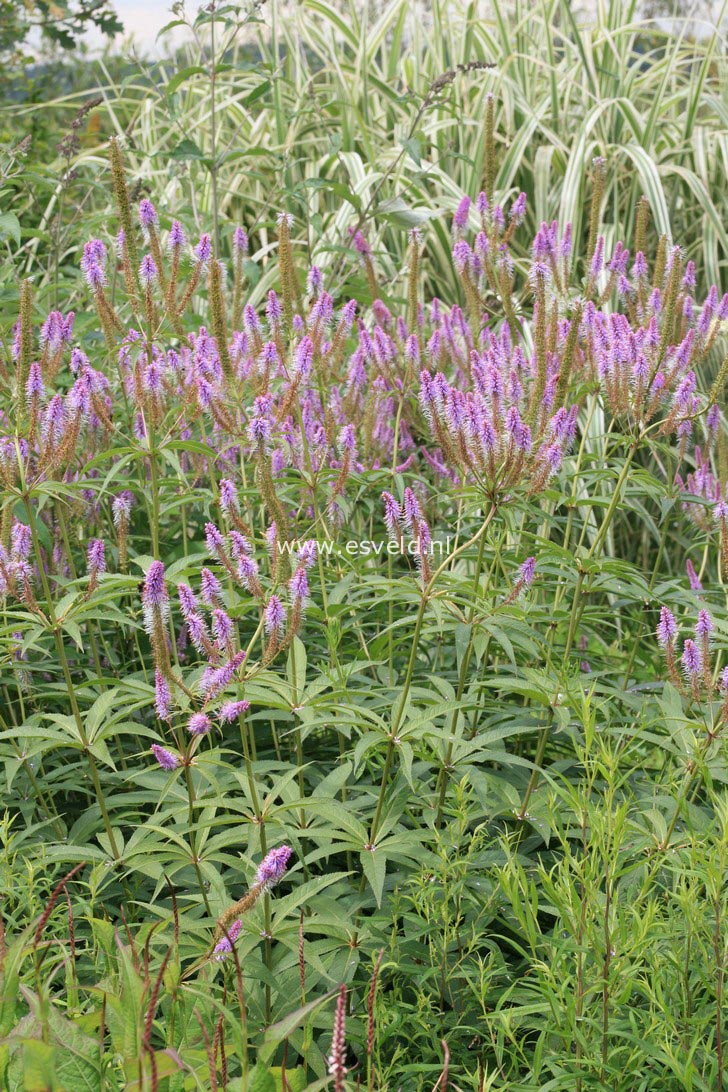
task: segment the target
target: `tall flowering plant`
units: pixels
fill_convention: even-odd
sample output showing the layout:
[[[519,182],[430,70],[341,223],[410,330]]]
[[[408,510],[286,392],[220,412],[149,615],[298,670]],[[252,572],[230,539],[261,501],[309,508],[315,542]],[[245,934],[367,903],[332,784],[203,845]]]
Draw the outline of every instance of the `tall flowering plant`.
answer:
[[[721,400],[727,365],[716,358],[728,309],[717,288],[696,301],[694,267],[666,238],[648,247],[648,209],[642,203],[632,252],[599,230],[605,164],[594,164],[593,205],[585,256],[576,255],[570,224],[542,223],[524,249],[527,197],[497,204],[492,186],[453,210],[451,258],[462,288],[458,300],[425,299],[427,239],[414,230],[401,283],[383,290],[365,221],[350,237],[350,264],[362,268],[367,289],[351,299],[314,260],[303,269],[294,219],[284,211],[268,229],[277,239],[277,265],[242,227],[232,225],[219,251],[208,233],[196,237],[147,197],[131,202],[119,143],[112,140],[109,163],[118,219],[103,236],[86,240],[79,253],[81,287],[65,308],[46,311],[29,280],[20,284],[19,313],[3,343],[0,556],[5,740],[60,848],[77,836],[110,870],[119,903],[154,905],[165,879],[184,888],[191,920],[205,923],[204,952],[178,980],[218,973],[224,989],[243,992],[245,959],[263,942],[261,1020],[273,1018],[277,939],[291,940],[270,896],[296,860],[308,892],[336,886],[347,913],[345,952],[374,941],[367,915],[420,866],[422,845],[440,849],[444,828],[469,791],[497,792],[498,806],[521,839],[538,801],[555,725],[557,755],[577,732],[570,711],[615,659],[630,692],[663,550],[643,594],[633,651],[623,655],[589,624],[591,604],[606,602],[621,627],[624,604],[612,579],[621,511],[636,468],[659,475],[662,492],[707,538],[693,588],[725,577],[728,505]],[[665,606],[657,630],[669,678],[685,703],[716,705],[707,750],[723,731],[726,678],[707,604],[681,649],[676,619]],[[345,1033],[348,990],[343,986],[322,1068],[343,1089],[351,1068]],[[262,862],[245,895],[238,899],[241,828]],[[134,787],[142,804],[149,859],[130,819]],[[493,756],[493,738],[509,739],[500,701],[520,738]],[[265,291],[248,280],[252,253],[265,268]],[[42,782],[52,768],[63,781],[57,801]],[[72,751],[72,779],[57,756]],[[306,920],[301,916],[298,952],[305,951]],[[679,818],[678,807],[663,840],[667,847]],[[302,1004],[306,993],[305,959],[300,955]],[[371,1078],[374,1032],[366,1044]]]

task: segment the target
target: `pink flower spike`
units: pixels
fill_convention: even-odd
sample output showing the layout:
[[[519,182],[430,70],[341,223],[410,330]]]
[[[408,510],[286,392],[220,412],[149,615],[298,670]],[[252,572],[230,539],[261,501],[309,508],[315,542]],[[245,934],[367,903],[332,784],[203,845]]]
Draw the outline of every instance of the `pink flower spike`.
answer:
[[[199,736],[204,735],[210,732],[212,728],[212,723],[209,717],[203,713],[196,713],[191,716],[186,729],[193,735]]]
[[[166,771],[174,771],[179,765],[179,757],[160,745],[156,744],[152,744],[150,749],[162,769]]]
[[[269,851],[259,866],[254,881],[254,885],[259,885],[268,890],[279,882],[287,870],[292,851],[290,847],[283,845]]]

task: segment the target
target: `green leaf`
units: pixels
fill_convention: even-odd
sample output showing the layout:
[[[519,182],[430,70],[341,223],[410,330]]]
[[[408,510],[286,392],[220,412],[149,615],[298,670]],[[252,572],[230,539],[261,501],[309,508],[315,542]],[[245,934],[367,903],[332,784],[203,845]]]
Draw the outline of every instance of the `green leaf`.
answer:
[[[381,907],[382,897],[386,871],[387,858],[383,852],[375,847],[371,850],[367,849],[361,850],[360,859],[364,873],[376,899],[377,905]]]
[[[248,1082],[248,1092],[276,1092],[276,1082],[269,1068],[259,1061],[250,1074]]]
[[[7,236],[12,237],[17,246],[20,244],[21,237],[20,228],[20,223],[16,215],[10,212],[0,213],[0,237]]]
[[[283,1070],[279,1067],[273,1067],[270,1071],[274,1079],[276,1092],[305,1092],[307,1086],[306,1071],[302,1068],[298,1067],[292,1070],[288,1069],[285,1070],[286,1085],[285,1091],[283,1087]]]
[[[168,82],[165,88],[165,94],[170,97],[178,88],[181,84],[196,74],[205,74],[205,69],[201,66],[196,65],[186,67],[178,71]]]
[[[306,679],[307,655],[305,646],[299,637],[294,637],[289,650],[287,669],[287,677],[295,693],[296,700],[300,700],[305,688]]]
[[[23,1042],[23,1088],[28,1092],[54,1092],[62,1087],[58,1081],[55,1064],[56,1050],[52,1045],[39,1040],[30,1040]]]
[[[205,158],[204,154],[195,142],[185,137],[169,154],[169,158],[182,161],[191,160],[200,160]]]
[[[260,1058],[267,1061],[273,1054],[278,1045],[291,1035],[293,1031],[302,1025],[320,1008],[329,1001],[336,991],[332,990],[315,1000],[299,1008],[281,1020],[267,1028],[264,1034],[263,1044],[260,1051]]]

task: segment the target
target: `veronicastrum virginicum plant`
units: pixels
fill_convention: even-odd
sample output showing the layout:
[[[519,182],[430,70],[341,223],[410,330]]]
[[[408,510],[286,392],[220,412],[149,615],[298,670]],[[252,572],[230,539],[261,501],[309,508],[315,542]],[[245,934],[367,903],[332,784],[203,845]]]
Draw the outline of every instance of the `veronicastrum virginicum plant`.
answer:
[[[8,1033],[28,1008],[60,1066],[75,1033],[87,1072],[151,1087],[255,1086],[269,1080],[375,1088],[520,1079],[541,1066],[509,1021],[523,1003],[519,982],[549,943],[529,893],[550,891],[555,913],[577,898],[578,951],[561,953],[576,981],[574,1026],[588,1029],[564,1049],[575,1080],[610,1078],[611,955],[583,955],[590,928],[609,934],[624,877],[654,900],[670,853],[692,851],[696,814],[720,826],[711,793],[721,770],[726,681],[718,633],[725,633],[726,492],[721,345],[728,300],[715,290],[696,302],[692,266],[664,236],[651,244],[648,203],[640,202],[634,244],[607,248],[599,223],[607,165],[595,161],[587,254],[573,254],[570,224],[542,224],[525,260],[511,251],[525,213],[525,195],[499,204],[492,184],[454,209],[451,251],[460,300],[422,300],[423,235],[411,232],[403,284],[384,286],[365,233],[351,237],[368,292],[359,300],[333,298],[318,267],[303,268],[295,221],[278,215],[276,284],[261,310],[248,303],[249,262],[268,263],[241,227],[195,238],[146,198],[132,207],[118,142],[112,142],[110,171],[119,222],[81,247],[82,293],[71,308],[45,310],[28,279],[19,286],[19,313],[3,342],[2,530],[3,747],[14,817],[4,839],[16,867],[29,853],[25,832],[43,839],[45,872],[84,864],[44,904],[16,899],[4,915]],[[666,562],[670,520],[685,509],[686,536],[697,521],[705,546],[688,592]],[[700,594],[699,633],[677,657],[674,615],[663,612],[658,638],[666,650],[666,685],[652,634],[661,597],[688,612]],[[407,1015],[403,1031],[391,1026],[379,994],[382,976]],[[698,1026],[706,1074],[716,1025],[712,1015]],[[669,716],[669,743],[654,731],[655,688]],[[488,1030],[469,1055],[473,996]],[[66,905],[67,929],[49,942],[47,922]],[[639,762],[664,763],[654,780],[631,775]],[[0,1061],[15,1076],[25,1064],[13,1045]],[[509,932],[482,963],[482,936]],[[720,837],[703,863],[714,889]],[[637,517],[657,533],[632,546]],[[95,1005],[96,989],[113,1000],[106,1018]],[[408,1047],[422,1039],[422,1067]]]

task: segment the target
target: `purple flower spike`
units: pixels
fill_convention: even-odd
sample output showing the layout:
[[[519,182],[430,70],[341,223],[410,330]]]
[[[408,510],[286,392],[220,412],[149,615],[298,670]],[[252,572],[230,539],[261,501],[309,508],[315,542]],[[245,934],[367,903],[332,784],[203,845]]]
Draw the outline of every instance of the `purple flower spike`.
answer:
[[[218,643],[223,647],[232,639],[234,629],[234,625],[228,614],[222,609],[216,608],[213,612],[213,630]]]
[[[279,327],[283,314],[283,309],[279,299],[275,291],[271,289],[268,294],[268,298],[266,308],[266,315],[270,328],[275,331]]]
[[[161,561],[155,560],[150,565],[144,584],[142,595],[143,606],[148,609],[157,608],[164,613],[168,608],[168,594],[165,582],[165,570],[164,565]]]
[[[356,434],[354,424],[348,424],[342,428],[339,434],[339,444],[342,450],[356,457]]]
[[[677,635],[678,631],[678,627],[673,614],[668,608],[663,606],[660,612],[660,620],[657,627],[656,633],[658,642],[661,647],[665,647],[673,641]]]
[[[234,249],[240,254],[245,255],[248,253],[249,245],[249,241],[248,236],[242,227],[238,227],[234,229],[233,242]]]
[[[527,202],[527,195],[522,191],[513,203],[510,212],[510,219],[520,225],[525,215]]]
[[[314,347],[313,343],[308,335],[303,337],[294,351],[293,369],[295,374],[299,376],[304,380],[308,379],[312,368],[314,352]]]
[[[139,205],[139,218],[141,226],[145,229],[158,224],[158,216],[155,208],[152,202],[148,198],[143,198]]]
[[[234,483],[228,479],[222,479],[220,482],[220,505],[224,512],[228,512],[232,511],[237,512],[239,509],[239,502],[237,492]]]
[[[222,535],[213,523],[209,522],[205,524],[205,530],[206,544],[209,552],[214,554],[224,549],[224,540]]]
[[[386,491],[382,493],[385,508],[384,515],[384,521],[388,531],[391,535],[395,534],[398,529],[399,522],[402,517],[402,513],[399,505],[395,498]]]
[[[354,247],[358,253],[365,257],[371,255],[371,249],[366,239],[360,230],[354,234],[352,241]]]
[[[124,491],[112,500],[112,515],[114,523],[117,527],[121,524],[126,524],[129,520],[133,503],[133,495],[128,491]]]
[[[38,362],[33,362],[30,366],[25,391],[27,401],[32,402],[41,399],[44,393],[44,385],[40,366]]]
[[[172,252],[181,250],[185,245],[186,241],[185,233],[179,221],[174,220],[170,227],[168,243],[169,248]]]
[[[462,275],[468,270],[472,262],[473,256],[471,249],[465,240],[460,240],[454,245],[452,253],[453,261],[456,271]]]
[[[157,274],[157,269],[152,256],[148,254],[143,257],[139,271],[139,275],[142,283],[148,286],[156,280]]]
[[[297,557],[299,562],[304,568],[308,569],[316,562],[317,556],[317,545],[316,540],[310,539],[303,543],[299,549]]]
[[[281,635],[285,627],[286,621],[286,611],[279,597],[275,595],[271,595],[264,612],[264,623],[265,629],[268,634],[276,637]]]
[[[308,581],[305,568],[301,566],[295,572],[289,583],[289,588],[291,596],[293,600],[299,602],[308,598],[309,590]]]
[[[158,668],[155,672],[155,709],[160,720],[168,720],[172,709],[172,697],[169,686],[165,677]]]
[[[464,196],[459,203],[453,217],[453,226],[455,229],[462,230],[467,227],[471,203],[469,196]]]
[[[412,489],[408,486],[404,491],[402,510],[402,519],[405,527],[409,529],[423,518],[419,503]]]
[[[231,530],[230,537],[233,557],[238,560],[244,557],[249,557],[251,550],[251,545],[247,538],[237,530]]]
[[[307,276],[307,289],[310,295],[319,296],[323,288],[323,276],[319,267],[314,264],[310,269]]]
[[[696,636],[700,639],[707,639],[713,628],[712,620],[707,610],[701,609],[698,615],[698,620],[695,629]]]
[[[697,592],[702,592],[702,584],[695,570],[692,562],[688,559],[686,562],[686,569],[690,585],[692,591]]]
[[[221,723],[230,723],[238,719],[243,713],[249,709],[250,703],[244,699],[239,701],[233,701],[224,703],[220,708],[218,713],[218,717]]]
[[[30,527],[17,520],[13,525],[11,532],[11,548],[13,558],[17,560],[26,560],[29,556],[32,544],[32,536]]]
[[[688,677],[693,678],[699,675],[701,670],[701,658],[700,651],[696,644],[691,639],[687,639],[683,647],[682,662],[685,673]]]
[[[182,615],[186,618],[191,614],[195,612],[197,605],[197,600],[192,590],[187,584],[181,583],[177,588]]]
[[[227,935],[222,937],[220,941],[216,944],[213,953],[213,958],[217,961],[223,961],[229,954],[232,950],[232,946],[237,940],[242,928],[242,919],[237,919],[227,928]]]
[[[209,568],[203,568],[201,572],[201,597],[206,604],[210,605],[220,598],[222,589],[219,581]]]
[[[186,728],[192,735],[199,736],[204,735],[210,732],[212,728],[212,723],[209,717],[203,713],[196,713],[191,716]]]
[[[520,569],[520,578],[526,586],[530,586],[534,580],[536,562],[534,557],[530,557],[525,560]]]
[[[106,282],[105,267],[107,255],[106,247],[101,240],[93,239],[84,245],[83,255],[81,261],[80,266],[89,287],[95,291],[102,287]]]
[[[284,845],[271,850],[262,861],[257,871],[254,883],[255,887],[259,885],[268,890],[280,881],[286,871],[292,852],[291,848]]]
[[[174,771],[179,765],[179,759],[176,755],[160,745],[156,744],[152,744],[150,749],[162,769],[166,771]]]
[[[87,550],[87,557],[89,572],[93,574],[99,574],[104,573],[106,569],[105,550],[105,545],[102,539],[90,539]]]
[[[196,257],[200,263],[205,264],[209,262],[212,255],[212,247],[210,235],[205,233],[201,235],[200,240],[194,252]]]

